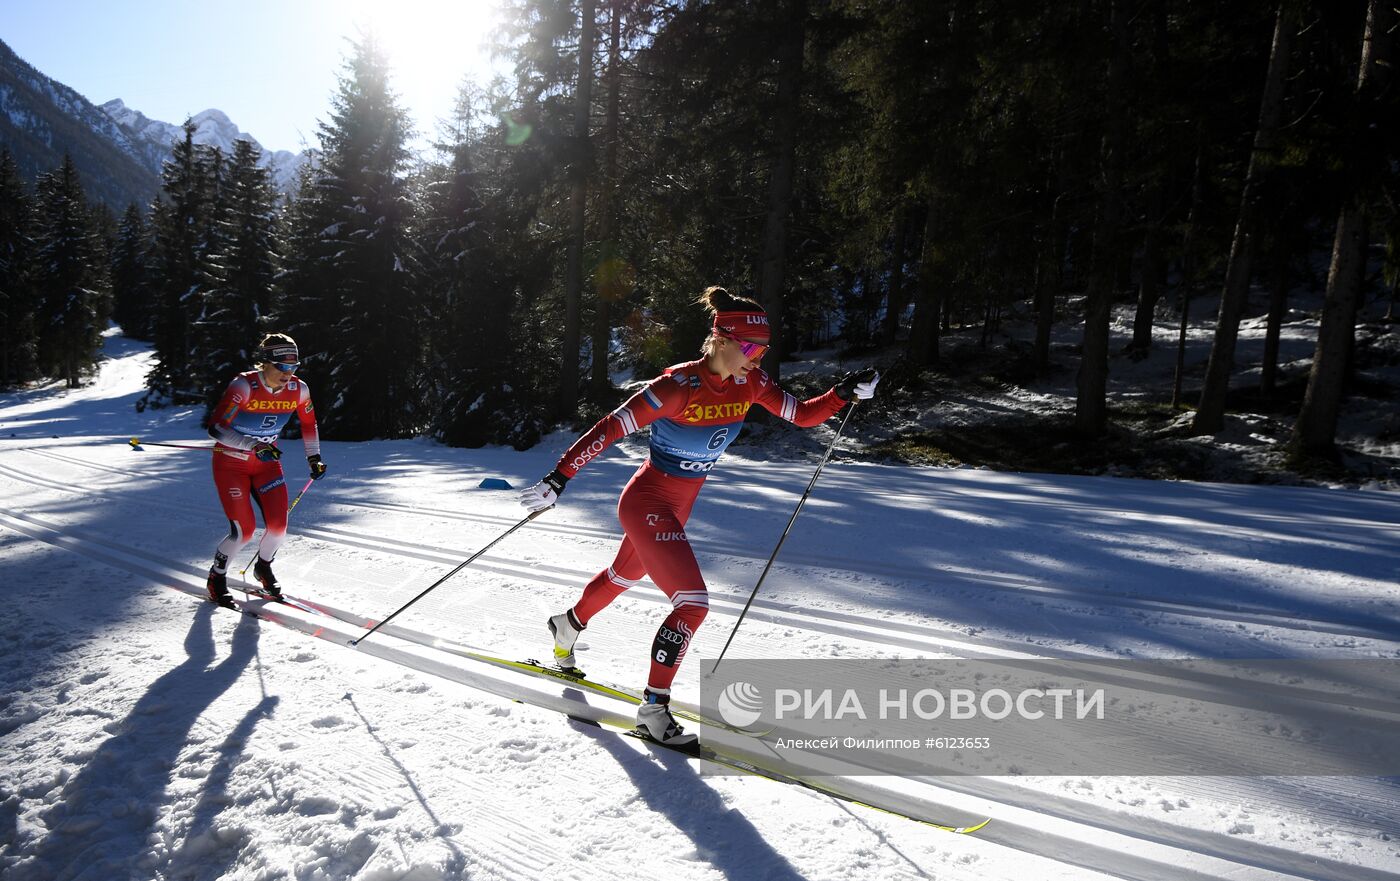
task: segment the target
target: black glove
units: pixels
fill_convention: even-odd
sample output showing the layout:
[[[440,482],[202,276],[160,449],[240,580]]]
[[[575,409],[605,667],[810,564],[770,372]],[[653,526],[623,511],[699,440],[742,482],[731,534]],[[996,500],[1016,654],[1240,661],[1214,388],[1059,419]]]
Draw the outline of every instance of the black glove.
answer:
[[[269,443],[260,441],[251,448],[251,451],[258,460],[265,462],[275,461],[280,459],[281,453],[280,449],[274,445]]]
[[[838,396],[849,402],[854,396],[865,400],[873,396],[874,390],[879,378],[879,372],[874,367],[849,373],[838,382],[834,388]]]
[[[555,469],[547,475],[536,485],[522,492],[519,497],[521,504],[532,512],[544,511],[553,506],[564,489],[569,479]]]
[[[327,466],[323,462],[319,454],[315,454],[307,457],[308,464],[310,469],[310,476],[313,480],[317,480],[324,476],[327,470]]]

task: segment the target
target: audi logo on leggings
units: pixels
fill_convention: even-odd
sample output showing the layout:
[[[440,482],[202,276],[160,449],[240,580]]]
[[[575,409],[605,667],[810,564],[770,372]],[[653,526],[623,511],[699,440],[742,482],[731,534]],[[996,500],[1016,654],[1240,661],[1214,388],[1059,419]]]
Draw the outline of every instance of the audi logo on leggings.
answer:
[[[666,666],[674,666],[677,661],[685,652],[688,641],[687,635],[670,628],[663,624],[658,630],[653,643],[653,656],[656,662]]]
[[[677,645],[683,644],[685,639],[684,635],[662,625],[657,635],[657,640],[670,643]]]

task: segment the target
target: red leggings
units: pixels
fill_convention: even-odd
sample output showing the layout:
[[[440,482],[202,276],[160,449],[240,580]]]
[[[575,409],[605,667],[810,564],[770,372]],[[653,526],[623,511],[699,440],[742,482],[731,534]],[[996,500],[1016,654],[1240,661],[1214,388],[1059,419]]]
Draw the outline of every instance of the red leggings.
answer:
[[[245,458],[220,452],[213,454],[213,476],[221,504],[230,524],[230,533],[219,545],[216,551],[214,570],[220,572],[226,571],[229,559],[248,542],[256,527],[252,503],[257,503],[263,514],[265,529],[259,548],[259,556],[268,561],[272,560],[285,537],[288,512],[288,493],[279,461],[261,462],[249,453]]]
[[[618,514],[625,536],[611,567],[597,574],[586,586],[573,611],[582,625],[645,575],[669,596],[673,608],[658,630],[652,646],[648,686],[653,692],[667,693],[694,634],[708,613],[708,592],[683,528],[704,480],[670,476],[646,463],[634,475],[619,498]]]

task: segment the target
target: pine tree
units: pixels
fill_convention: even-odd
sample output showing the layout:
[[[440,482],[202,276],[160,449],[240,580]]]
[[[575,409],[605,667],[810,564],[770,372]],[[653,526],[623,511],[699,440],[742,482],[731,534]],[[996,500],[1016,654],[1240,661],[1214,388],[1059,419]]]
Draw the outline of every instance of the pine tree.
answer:
[[[147,270],[147,227],[139,208],[131,203],[124,212],[112,251],[111,276],[114,321],[121,327],[126,336],[138,339],[148,339],[150,335],[152,297]]]
[[[470,92],[460,102],[455,143],[446,146],[451,162],[429,170],[421,229],[424,293],[432,319],[428,329],[430,375],[434,376],[435,434],[448,443],[473,447],[505,441],[523,403],[512,394],[512,374],[517,366],[511,340],[513,299],[504,257],[495,241],[500,231],[494,215],[482,197],[482,173],[478,168],[487,132],[472,125]]]
[[[200,380],[202,376],[192,358],[198,338],[194,324],[203,312],[203,283],[208,279],[203,235],[207,228],[209,188],[202,178],[208,167],[193,139],[196,126],[188,119],[183,126],[184,138],[173,145],[172,157],[162,167],[163,197],[158,210],[152,209],[152,225],[155,244],[152,268],[157,293],[152,328],[157,363],[146,380],[157,400],[167,402],[203,400],[204,394]]]
[[[1089,282],[1085,300],[1085,319],[1081,361],[1076,380],[1075,428],[1082,436],[1093,437],[1103,435],[1107,428],[1107,389],[1110,318],[1116,265],[1121,255],[1122,240],[1120,227],[1124,213],[1123,181],[1126,167],[1127,85],[1130,44],[1125,0],[1109,0],[1110,44],[1107,48],[1107,98],[1103,123],[1101,171],[1098,177],[1097,208]]]
[[[301,345],[309,376],[319,398],[332,402],[318,412],[328,432],[345,439],[404,436],[427,426],[422,307],[415,285],[416,264],[409,239],[413,208],[405,175],[409,122],[390,89],[387,62],[372,33],[354,44],[332,103],[331,119],[320,126],[321,154],[297,222],[304,225],[295,242],[310,253],[292,256],[300,278],[292,280],[295,299],[287,304],[285,327]],[[301,283],[313,277],[320,285],[314,289]]]
[[[1293,35],[1296,26],[1293,0],[1284,0],[1279,6],[1273,32],[1272,47],[1254,142],[1241,200],[1239,216],[1233,236],[1212,349],[1199,405],[1192,424],[1194,432],[1213,435],[1223,429],[1226,400],[1242,312],[1248,296],[1252,266],[1262,221],[1260,210],[1266,170],[1272,162],[1280,125]]]
[[[102,266],[105,259],[93,229],[84,193],[70,156],[66,156],[59,170],[40,176],[37,187],[37,215],[35,235],[35,283],[39,296],[38,319],[38,365],[43,374],[63,377],[70,389],[78,386],[80,373],[93,367],[101,342],[100,316],[105,314],[107,291],[102,288],[105,277]]]
[[[229,208],[225,199],[227,163],[221,149],[207,145],[195,145],[197,203],[200,207],[200,222],[195,244],[195,285],[184,301],[187,312],[193,318],[187,356],[192,384],[191,391],[203,398],[207,413],[217,402],[221,389],[235,370],[244,366],[235,360],[235,350],[250,345],[236,338],[233,316],[237,311],[225,286],[226,270],[225,262],[229,249]]]
[[[1345,396],[1347,375],[1355,344],[1355,322],[1363,287],[1371,223],[1379,193],[1394,185],[1396,162],[1396,118],[1400,102],[1395,96],[1394,65],[1398,54],[1396,29],[1400,28],[1400,14],[1391,3],[1368,0],[1357,78],[1351,98],[1349,143],[1344,155],[1346,196],[1338,216],[1317,343],[1305,397],[1290,439],[1290,456],[1295,460],[1333,456],[1342,400]]]
[[[273,291],[281,245],[278,237],[276,199],[267,169],[259,165],[262,153],[247,140],[239,140],[220,178],[206,244],[209,285],[201,324],[203,348],[198,362],[206,367],[205,398],[207,406],[214,406],[231,376],[252,366],[255,348],[262,334],[271,329],[270,320],[274,310]]]
[[[624,156],[622,223],[617,247],[634,268],[644,307],[628,317],[632,353],[638,370],[648,370],[694,356],[709,327],[694,298],[707,284],[722,283],[731,290],[769,301],[772,322],[806,313],[806,302],[831,281],[799,274],[799,263],[830,269],[831,260],[803,260],[796,250],[826,238],[818,217],[803,213],[816,205],[813,164],[826,145],[823,128],[816,124],[805,100],[809,85],[805,62],[807,5],[769,0],[760,3],[684,5],[661,13],[652,43],[637,53],[636,93],[622,112],[624,129],[630,120],[646,120],[623,144],[640,147],[641,156]],[[777,339],[784,352],[801,338],[800,325]],[[800,245],[787,232],[801,228]]]
[[[590,129],[595,23],[595,6],[593,0],[580,0],[580,33],[578,45],[578,74],[574,86],[574,109],[573,155],[569,170],[570,186],[570,216],[565,279],[565,303],[562,352],[559,381],[558,413],[562,416],[573,417],[578,405],[580,347],[584,277],[582,262],[587,239],[587,202],[592,173],[592,149],[589,135]]]
[[[318,354],[329,338],[323,319],[323,295],[335,267],[320,260],[318,250],[320,235],[327,225],[320,218],[321,205],[316,200],[316,180],[319,157],[315,157],[300,169],[296,190],[286,206],[282,227],[284,231],[283,254],[280,271],[275,278],[275,310],[270,319],[270,327],[275,330],[304,334],[306,338],[298,337],[304,363],[320,364],[322,356]]]
[[[421,216],[415,225],[423,308],[433,319],[424,328],[434,434],[448,443],[475,446],[485,443],[507,443],[522,449],[535,444],[555,409],[559,388],[557,365],[559,314],[555,271],[560,242],[538,232],[540,211],[552,192],[564,203],[567,197],[551,187],[554,171],[539,140],[522,136],[522,116],[504,92],[502,80],[485,89],[468,84],[460,91],[457,108],[437,145],[443,161],[428,164],[417,179]]]
[[[37,333],[35,322],[36,295],[33,286],[32,201],[19,177],[16,164],[8,149],[0,149],[0,387],[27,382],[37,375],[36,355]]]

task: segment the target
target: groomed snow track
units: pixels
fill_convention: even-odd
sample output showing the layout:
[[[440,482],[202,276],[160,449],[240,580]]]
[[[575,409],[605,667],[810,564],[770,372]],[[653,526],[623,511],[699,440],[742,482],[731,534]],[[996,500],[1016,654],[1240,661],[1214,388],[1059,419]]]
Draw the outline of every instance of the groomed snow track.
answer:
[[[990,815],[994,821],[977,836],[1015,850],[1133,881],[1183,881],[1187,879],[1314,879],[1318,881],[1377,881],[1398,875],[1217,833],[1195,830],[1017,786],[1001,778],[906,779],[845,778],[836,782],[851,797],[907,812],[959,821]],[[500,696],[614,726],[630,724],[630,707],[604,700],[579,700],[577,689],[533,681],[469,661],[452,652],[433,648],[441,637],[392,624],[357,649],[379,659]],[[803,609],[761,599],[752,614],[759,620],[898,651],[907,650],[964,657],[1037,657],[1027,646],[897,621],[884,622],[836,611]],[[37,504],[8,504],[0,513],[0,528],[202,599],[203,571],[59,522]],[[1180,604],[1126,595],[1107,599],[1094,593],[1094,602],[1112,602],[1161,614],[1250,623],[1400,642],[1400,633],[1386,622],[1338,616],[1323,620],[1307,620],[1229,604]],[[392,558],[440,564],[458,563],[471,549],[449,548],[297,523],[293,531],[331,545],[357,549]],[[276,605],[260,608],[259,615],[298,632],[343,646],[358,633],[348,622],[371,615],[336,609],[341,621]],[[574,589],[593,572],[562,566],[517,565],[504,556],[486,555],[478,564],[498,575]],[[120,490],[66,483],[33,471],[13,455],[0,464],[0,476],[43,490],[116,500]],[[1358,801],[1316,805],[1319,816],[1332,810],[1349,821],[1395,823],[1394,805],[1366,805],[1363,793]],[[339,501],[335,503],[500,526],[502,519],[410,506]],[[716,629],[725,631],[740,606],[740,597],[719,595],[711,603]],[[51,450],[29,450],[30,454],[68,468],[117,471]],[[609,538],[608,531],[541,523],[540,528],[597,539]],[[928,574],[872,565],[851,570],[861,574],[927,578]],[[982,586],[995,591],[1044,592],[1035,585],[989,581]],[[209,516],[204,507],[169,502],[168,511]],[[1073,591],[1054,590],[1055,599],[1074,601]],[[709,546],[707,551],[737,553],[738,549]],[[661,598],[639,592],[638,599],[660,602]],[[850,562],[834,558],[822,562],[835,566]],[[1377,833],[1400,834],[1393,825]],[[315,597],[314,585],[300,591]],[[970,573],[962,583],[978,583]],[[754,786],[777,785],[755,780]]]

